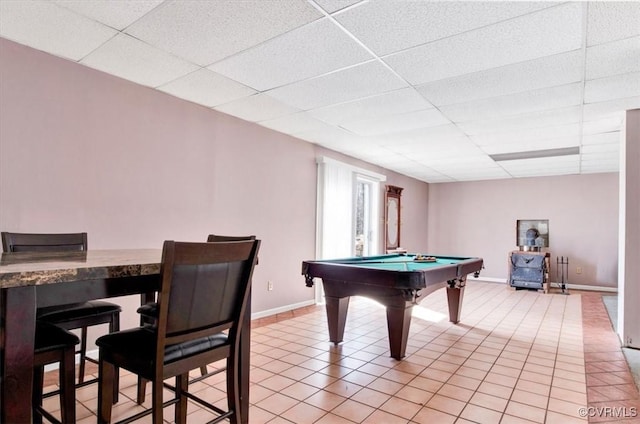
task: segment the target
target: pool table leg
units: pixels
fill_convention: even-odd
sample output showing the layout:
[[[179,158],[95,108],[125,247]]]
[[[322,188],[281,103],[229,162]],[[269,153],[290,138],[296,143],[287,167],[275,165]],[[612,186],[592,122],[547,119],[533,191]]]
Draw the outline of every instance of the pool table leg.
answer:
[[[348,308],[350,297],[343,297],[339,298],[335,297],[325,296],[330,341],[337,344],[343,341],[344,332]]]
[[[450,322],[455,323],[459,323],[462,309],[462,304],[464,292],[464,284],[460,287],[454,287],[456,288],[447,287],[447,294]]]
[[[387,319],[388,333],[391,357],[400,361],[405,356],[407,343],[411,320],[413,303],[407,302],[404,307],[396,307],[388,306],[386,307]]]

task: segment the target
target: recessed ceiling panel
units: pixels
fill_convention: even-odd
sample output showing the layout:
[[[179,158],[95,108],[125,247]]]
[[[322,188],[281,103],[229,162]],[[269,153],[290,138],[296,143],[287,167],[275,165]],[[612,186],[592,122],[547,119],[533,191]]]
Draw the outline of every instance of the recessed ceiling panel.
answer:
[[[352,101],[310,110],[309,113],[319,119],[332,124],[339,124],[343,122],[354,121],[377,118],[392,114],[396,114],[432,108],[433,106],[412,88],[405,88]]]
[[[367,63],[332,73],[274,89],[269,91],[269,95],[285,103],[303,110],[308,110],[332,104],[349,101],[356,99],[399,89],[408,85],[376,60]]]
[[[575,174],[579,173],[580,167],[580,162],[579,155],[564,156],[553,158],[546,158],[526,159],[500,162],[500,166],[504,168],[509,174],[515,177],[526,177],[550,175],[560,175]]]
[[[604,1],[600,2],[588,2],[588,9],[587,45],[590,46],[630,37],[640,34],[640,8],[637,2],[633,1]]]
[[[553,3],[511,2],[439,2],[417,1],[370,1],[335,16],[338,21],[379,55],[384,55],[458,34],[523,15],[554,5]]]
[[[586,79],[590,80],[615,75],[640,71],[640,36],[587,48],[586,55]]]
[[[586,81],[585,88],[584,103],[593,103],[614,100],[634,96],[640,96],[640,72],[626,74]]]
[[[362,136],[372,136],[416,129],[419,128],[444,125],[451,122],[435,109],[424,110],[382,117],[351,122],[342,123],[341,126],[346,129]]]
[[[163,3],[163,0],[146,0],[124,1],[78,0],[54,0],[54,2],[60,5],[92,19],[119,30],[123,29],[142,17],[157,6]]]
[[[613,157],[619,157],[620,151],[620,143],[607,143],[605,144],[591,144],[582,146],[581,151],[584,157],[591,155],[601,155],[601,158],[605,159]]]
[[[329,13],[333,13],[355,4],[367,0],[314,0],[322,9]]]
[[[459,104],[440,107],[443,114],[455,122],[462,122],[476,120],[491,119],[566,107],[580,104],[582,100],[582,83],[576,83],[556,87],[546,88],[492,98],[480,100]]]
[[[243,98],[215,107],[218,111],[232,115],[248,121],[255,122],[272,119],[283,116],[295,113],[301,110],[290,106],[289,106],[265,94],[258,94]]]
[[[582,145],[585,146],[595,145],[612,144],[618,146],[622,143],[622,133],[618,131],[615,132],[610,132],[597,134],[587,135],[583,136],[582,141]]]
[[[301,133],[321,129],[325,127],[325,123],[314,118],[305,112],[300,112],[298,113],[284,116],[270,120],[260,122],[260,125],[288,134]]]
[[[300,27],[238,54],[216,63],[208,68],[238,81],[257,90],[262,91],[312,77],[372,59],[372,55],[327,18]]]
[[[603,133],[617,132],[621,130],[623,121],[623,116],[616,116],[614,117],[609,117],[596,120],[587,121],[583,122],[582,132],[585,135]]]
[[[606,118],[612,118],[616,117],[622,119],[624,118],[624,111],[634,109],[640,108],[640,96],[635,96],[631,97],[627,97],[608,101],[585,104],[583,108],[584,112],[584,121],[591,121]]]
[[[572,123],[574,124],[547,126],[536,128],[531,128],[514,131],[509,131],[487,134],[471,135],[470,139],[479,146],[487,147],[497,145],[502,145],[510,143],[523,142],[529,142],[534,143],[538,141],[566,137],[578,137],[582,131],[579,123]]]
[[[237,99],[252,95],[255,91],[235,81],[203,68],[172,81],[159,87],[160,90],[184,99],[206,106],[211,107]]]
[[[418,86],[417,90],[436,106],[441,106],[506,95],[581,81],[583,76],[583,55],[581,51],[570,52],[541,58],[464,75],[452,78],[429,83]]]
[[[514,131],[520,128],[536,128],[551,125],[562,125],[580,122],[582,118],[582,108],[579,106],[550,110],[504,118],[479,121],[469,121],[456,124],[469,135],[486,134],[507,131]]]
[[[582,44],[582,5],[578,3],[570,3],[506,21],[501,23],[440,40],[384,57],[385,61],[401,75],[414,85],[438,80],[565,52],[580,49]]]
[[[105,42],[117,34],[115,30],[55,4],[50,2],[40,1],[0,1],[0,36],[58,56],[77,61],[81,59]]]
[[[82,60],[81,63],[96,69],[109,73],[145,86],[157,87],[196,70],[196,66],[140,41],[125,34],[121,34],[113,38]]]
[[[258,0],[217,0],[213,1],[183,1],[167,2],[127,28],[126,32],[144,41],[202,66],[206,66],[298,27],[320,18],[322,14],[311,5],[303,0],[289,0],[278,2]]]

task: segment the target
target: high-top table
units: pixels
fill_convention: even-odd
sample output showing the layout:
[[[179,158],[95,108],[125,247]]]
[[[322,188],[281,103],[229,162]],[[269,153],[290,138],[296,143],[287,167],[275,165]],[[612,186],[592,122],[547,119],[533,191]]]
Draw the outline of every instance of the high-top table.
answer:
[[[32,423],[32,410],[31,406],[36,308],[112,297],[141,294],[144,299],[160,289],[160,275],[161,249],[124,249],[120,250],[91,250],[84,252],[43,252],[3,253],[0,259],[0,349],[3,353],[0,365],[0,422],[9,424]],[[250,298],[241,334],[240,360],[241,382],[241,415],[245,423],[248,418],[249,394]]]

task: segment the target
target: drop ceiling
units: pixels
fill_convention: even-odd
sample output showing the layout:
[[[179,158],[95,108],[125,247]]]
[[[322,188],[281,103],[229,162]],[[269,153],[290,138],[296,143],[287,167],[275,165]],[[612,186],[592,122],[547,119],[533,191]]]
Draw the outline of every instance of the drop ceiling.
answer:
[[[59,0],[49,1],[1,0],[0,5],[0,36],[169,94],[430,183],[619,171],[620,130],[625,110],[640,108],[640,2],[438,2],[411,0],[241,0],[181,1],[137,0]]]

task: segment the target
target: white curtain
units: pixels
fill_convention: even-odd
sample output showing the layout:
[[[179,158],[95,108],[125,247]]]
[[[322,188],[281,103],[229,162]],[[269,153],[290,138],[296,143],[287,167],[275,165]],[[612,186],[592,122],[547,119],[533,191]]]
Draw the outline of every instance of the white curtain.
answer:
[[[349,257],[353,255],[353,197],[354,175],[352,169],[337,162],[325,160],[318,161],[318,223],[317,238],[318,242],[317,251],[318,259],[325,259]]]

